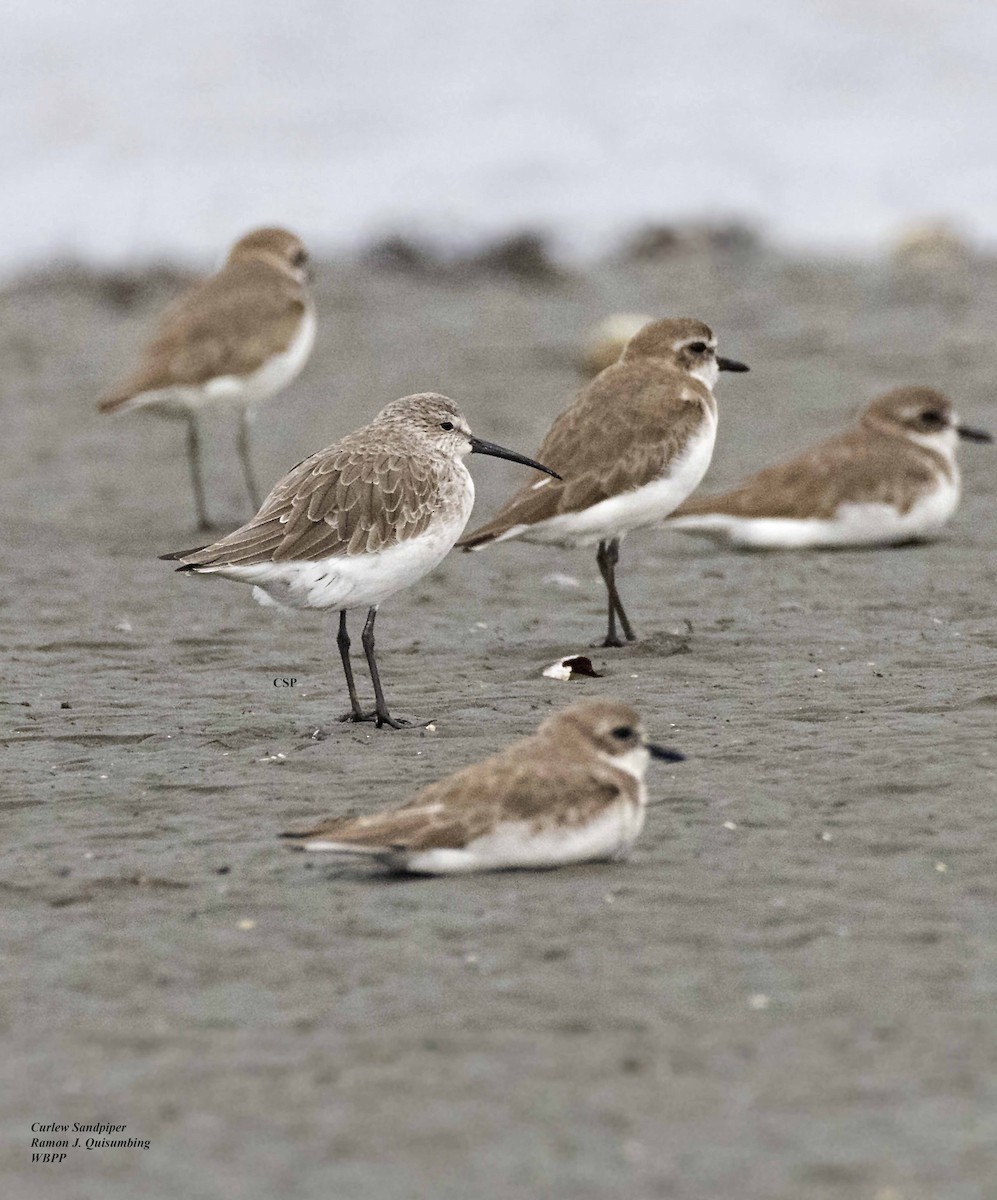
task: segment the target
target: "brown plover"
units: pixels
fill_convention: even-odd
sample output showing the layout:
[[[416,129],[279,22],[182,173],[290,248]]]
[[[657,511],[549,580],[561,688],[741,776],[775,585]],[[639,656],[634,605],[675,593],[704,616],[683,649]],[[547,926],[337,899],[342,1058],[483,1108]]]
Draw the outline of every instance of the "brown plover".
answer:
[[[580,391],[572,405],[557,417],[537,454],[562,476],[560,481],[546,479],[524,486],[494,518],[458,543],[468,551],[511,539],[568,547],[598,545],[597,562],[608,592],[608,630],[603,646],[622,646],[616,631],[617,615],[627,641],[635,636],[616,587],[615,572],[621,539],[633,530],[659,523],[697,487],[710,463],[717,429],[717,408],[712,390],[720,370],[747,371],[745,364],[716,355],[716,337],[702,321],[686,318],[653,321],[630,339],[620,359]]]
[[[799,549],[890,545],[931,538],[949,521],[959,504],[961,485],[955,450],[959,438],[991,442],[991,434],[962,424],[945,396],[930,387],[906,387],[886,393],[868,404],[856,426],[785,462],[763,470],[727,493],[690,497],[664,525],[684,533],[700,535],[742,549]]]
[[[447,874],[519,868],[537,869],[624,857],[644,825],[647,802],[644,774],[651,758],[680,762],[684,755],[649,742],[636,712],[627,705],[604,701],[589,701],[571,706],[547,718],[532,736],[516,741],[501,752],[423,789],[407,804],[367,815],[335,818],[305,832],[284,834],[306,850],[365,856],[394,870],[422,874]]]
[[[102,413],[142,409],[187,422],[187,449],[199,528],[209,528],[201,466],[198,415],[206,407],[233,406],[239,410],[238,452],[247,488],[254,510],[261,504],[250,458],[251,428],[256,405],[276,394],[296,377],[312,352],[317,320],[308,285],[307,253],[298,238],[281,228],[260,228],[239,239],[231,249],[221,270],[177,299],[163,314],[154,338],[143,349],[138,366],[128,378],[97,405]]]

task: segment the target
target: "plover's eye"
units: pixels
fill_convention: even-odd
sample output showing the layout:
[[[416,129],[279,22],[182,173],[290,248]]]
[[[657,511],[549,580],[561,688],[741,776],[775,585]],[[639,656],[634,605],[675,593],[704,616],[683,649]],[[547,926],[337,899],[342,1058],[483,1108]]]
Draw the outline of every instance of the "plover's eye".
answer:
[[[705,342],[699,341],[688,344],[688,349],[697,354],[702,354],[706,353],[709,347]]]
[[[447,421],[445,421],[440,424],[440,428],[445,431],[452,431],[454,428],[454,423]]]
[[[301,267],[307,264],[308,258],[306,251],[303,249],[299,249],[295,254],[292,260],[292,264],[297,267]]]
[[[616,727],[611,730],[611,735],[618,740],[631,740],[634,736],[634,728],[624,725]]]
[[[936,411],[923,412],[921,419],[923,423],[931,427],[938,427],[942,426],[946,423],[943,414]]]

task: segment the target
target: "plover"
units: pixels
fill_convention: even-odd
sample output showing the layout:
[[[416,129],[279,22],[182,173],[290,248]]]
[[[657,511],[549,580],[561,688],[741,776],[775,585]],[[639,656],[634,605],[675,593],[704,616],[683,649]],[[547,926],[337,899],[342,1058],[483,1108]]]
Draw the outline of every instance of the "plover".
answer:
[[[538,462],[473,435],[456,404],[445,396],[426,392],[390,402],[371,423],[300,463],[274,487],[253,520],[209,546],[162,556],[182,563],[180,571],[221,577],[253,585],[253,595],[260,603],[296,609],[338,610],[340,614],[338,643],[352,708],[341,720],[368,721],[398,729],[408,723],[392,719],[384,699],[374,654],[374,621],[380,603],[433,570],[452,548],[468,520],[474,500],[474,484],[462,460],[470,452],[507,459],[556,476]],[[350,662],[346,612],[360,607],[369,610],[361,638],[375,693],[375,710],[365,713],[358,700]]]
[[[684,759],[680,753],[648,742],[636,711],[627,705],[602,700],[573,705],[547,718],[532,736],[517,741],[496,755],[426,787],[405,805],[363,816],[335,818],[303,833],[284,834],[306,850],[367,856],[396,871],[433,875],[519,868],[537,869],[624,857],[643,826],[647,802],[644,774],[651,758],[674,762]]]
[[[246,234],[233,245],[220,271],[182,295],[163,315],[153,340],[144,347],[136,370],[97,406],[103,412],[146,410],[187,421],[187,448],[199,528],[209,528],[200,458],[198,415],[203,408],[225,404],[239,408],[238,452],[253,509],[261,505],[250,458],[251,429],[256,405],[276,394],[296,377],[312,352],[317,320],[308,285],[308,255],[298,238],[281,228],[261,228]]]
[[[957,510],[961,486],[955,451],[958,439],[992,441],[990,433],[961,424],[946,396],[928,387],[906,387],[883,394],[868,405],[856,426],[779,465],[763,470],[727,493],[689,498],[666,523],[667,528],[708,537],[735,547],[762,549],[796,549],[892,545],[935,536]]]
[[[597,563],[608,592],[608,630],[603,646],[622,646],[616,631],[617,615],[628,642],[635,636],[616,587],[615,573],[621,539],[630,531],[659,523],[697,487],[711,461],[717,426],[717,408],[712,390],[720,370],[747,371],[745,364],[716,355],[716,339],[709,327],[699,320],[687,318],[653,321],[628,341],[621,357],[580,391],[571,406],[557,417],[537,455],[563,477],[560,482],[545,479],[525,486],[491,520],[458,543],[468,551],[513,538],[570,548],[598,544]]]

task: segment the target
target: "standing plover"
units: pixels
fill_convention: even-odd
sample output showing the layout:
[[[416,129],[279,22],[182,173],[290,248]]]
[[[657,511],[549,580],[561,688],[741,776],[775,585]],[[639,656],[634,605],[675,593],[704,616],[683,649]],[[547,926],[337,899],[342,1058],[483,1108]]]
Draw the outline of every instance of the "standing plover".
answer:
[[[627,641],[635,637],[617,590],[615,574],[620,542],[629,531],[659,523],[699,485],[712,456],[717,426],[717,407],[712,391],[719,370],[747,371],[745,364],[717,356],[715,336],[702,321],[688,318],[653,321],[629,340],[620,359],[580,391],[571,406],[556,418],[537,455],[561,475],[561,482],[545,479],[523,487],[493,519],[458,543],[468,551],[511,539],[568,547],[598,545],[597,563],[608,592],[608,630],[603,646],[623,645],[615,630],[617,614]]]
[[[162,556],[182,563],[179,571],[216,575],[253,585],[253,595],[260,603],[300,609],[339,610],[338,642],[352,709],[341,720],[368,721],[398,729],[405,723],[391,718],[384,699],[374,653],[374,621],[380,603],[433,570],[450,551],[465,526],[473,506],[474,484],[461,459],[469,453],[492,455],[554,474],[536,461],[473,436],[456,403],[440,394],[428,393],[405,397],[388,404],[371,423],[303,461],[277,483],[252,521],[209,546]],[[357,697],[350,661],[346,613],[355,608],[369,609],[362,640],[375,694],[375,710],[364,713]]]
[[[648,742],[636,711],[624,704],[591,700],[569,707],[547,718],[532,736],[517,741],[496,755],[426,787],[404,806],[361,816],[332,819],[307,832],[286,834],[306,850],[368,856],[393,870],[422,874],[445,874],[518,868],[537,869],[624,857],[643,826],[647,802],[644,774],[651,758],[680,762],[684,755]]]
[[[247,490],[255,510],[261,504],[250,460],[250,432],[256,404],[272,397],[295,378],[311,354],[316,328],[315,310],[308,286],[307,251],[294,235],[280,228],[261,228],[247,234],[233,245],[221,270],[180,297],[163,315],[153,340],[144,347],[137,369],[97,406],[103,412],[143,409],[188,422],[187,448],[199,528],[209,528],[200,460],[198,413],[202,408],[226,404],[239,408],[238,450]]]
[[[991,434],[961,424],[946,396],[928,387],[906,387],[884,394],[868,404],[857,425],[786,462],[761,471],[727,493],[689,498],[666,523],[666,527],[742,548],[795,549],[889,545],[929,538],[937,534],[956,511],[962,487],[955,454],[958,438],[991,442]]]

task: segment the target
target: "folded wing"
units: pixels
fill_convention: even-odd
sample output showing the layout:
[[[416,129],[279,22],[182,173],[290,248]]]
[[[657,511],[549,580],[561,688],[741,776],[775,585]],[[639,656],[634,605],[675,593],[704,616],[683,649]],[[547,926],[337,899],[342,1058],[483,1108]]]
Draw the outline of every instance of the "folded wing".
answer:
[[[331,557],[376,552],[417,536],[428,528],[436,509],[438,490],[430,469],[400,454],[349,438],[299,463],[268,495],[257,515],[246,525],[207,547],[163,556],[181,561],[185,570],[289,561],[316,561]]]

